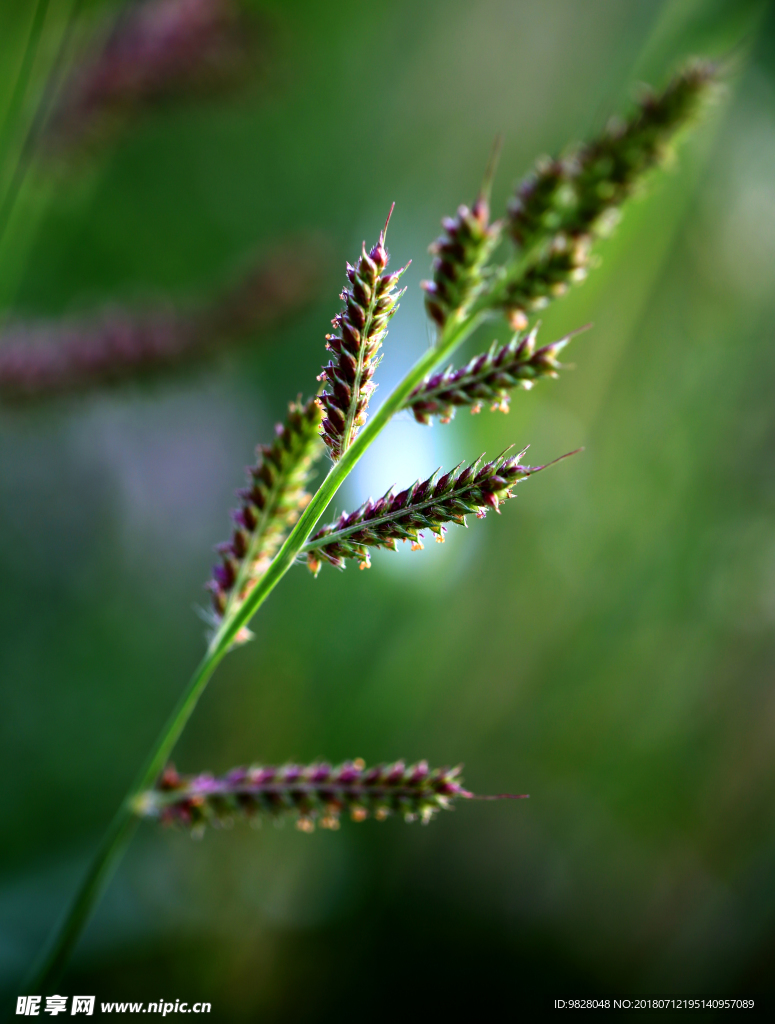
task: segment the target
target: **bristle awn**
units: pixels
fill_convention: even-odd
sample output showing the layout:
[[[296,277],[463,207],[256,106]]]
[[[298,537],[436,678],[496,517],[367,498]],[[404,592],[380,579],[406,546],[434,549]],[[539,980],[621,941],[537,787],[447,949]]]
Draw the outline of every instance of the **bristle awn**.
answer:
[[[507,799],[521,800],[522,799],[530,799],[530,794],[507,794],[486,795],[472,794],[469,799],[485,801],[495,801]]]

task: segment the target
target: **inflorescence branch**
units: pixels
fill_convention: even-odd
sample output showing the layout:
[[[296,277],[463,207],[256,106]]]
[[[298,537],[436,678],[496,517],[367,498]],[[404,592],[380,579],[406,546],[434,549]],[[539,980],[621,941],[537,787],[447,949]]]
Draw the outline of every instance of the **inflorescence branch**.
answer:
[[[337,521],[324,527],[314,535],[302,550],[307,552],[308,568],[317,576],[323,560],[338,568],[344,568],[347,559],[356,559],[361,569],[371,567],[369,548],[397,549],[397,542],[409,540],[413,550],[423,549],[421,530],[430,529],[438,542],[443,542],[447,522],[466,526],[465,515],[472,514],[483,519],[488,509],[499,511],[500,502],[513,497],[512,488],[527,477],[546,468],[521,465],[519,460],[526,453],[525,449],[514,456],[503,455],[483,466],[481,458],[465,468],[461,465],[439,478],[437,473],[397,494],[391,489],[377,501],[369,500],[350,514],[343,513]]]
[[[593,141],[579,146],[563,159],[543,158],[520,185],[508,208],[507,228],[513,242],[528,261],[497,287],[501,306],[517,327],[523,325],[526,315],[565,291],[569,283],[586,275],[590,245],[594,239],[608,232],[618,219],[621,205],[631,196],[647,173],[668,155],[670,144],[682,128],[692,121],[712,89],[717,73],[715,66],[706,61],[692,61],[676,74],[661,93],[645,92],[629,120],[612,119],[604,131]]]
[[[457,370],[452,367],[429,376],[413,391],[406,403],[418,422],[428,424],[433,416],[438,416],[442,423],[450,422],[458,406],[470,406],[472,413],[478,413],[486,402],[493,411],[509,412],[510,390],[517,388],[529,391],[537,379],[544,377],[556,378],[562,366],[557,357],[573,336],[587,327],[570,333],[563,338],[536,350],[535,343],[539,324],[526,335],[517,334],[507,345],[500,346],[495,341],[488,351],[475,357],[463,367]]]
[[[602,218],[605,223],[631,195],[639,182],[649,170],[664,160],[675,134],[694,118],[716,74],[714,66],[708,62],[694,61],[673,77],[662,92],[645,91],[632,116],[627,121],[615,117],[595,140],[578,146],[561,160],[544,158],[538,161],[535,170],[520,184],[508,210],[508,231],[520,249],[529,249],[546,237],[561,232],[574,236],[597,232]]]
[[[356,823],[372,816],[380,822],[392,815],[400,815],[408,822],[419,820],[426,824],[441,810],[450,809],[455,798],[474,798],[473,794],[463,788],[460,773],[462,767],[430,769],[425,760],[408,766],[402,761],[367,768],[360,758],[335,767],[325,762],[316,762],[306,766],[289,764],[280,767],[260,765],[236,768],[219,778],[207,773],[194,776],[180,776],[172,765],[167,767],[155,788],[140,795],[134,805],[135,813],[188,828],[195,834],[203,832],[206,825],[228,827],[238,818],[245,818],[258,825],[264,819],[281,819],[295,815],[297,828],[306,832],[314,831],[316,821],[322,828],[339,829],[341,815],[347,812]]]
[[[490,193],[499,155],[501,140],[497,138],[480,192],[472,208],[460,205],[455,216],[442,219],[443,234],[428,248],[434,256],[432,267],[432,280],[420,282],[426,293],[425,306],[429,316],[441,329],[451,314],[462,316],[484,287],[483,269],[501,238],[502,222],[490,223]]]
[[[368,402],[375,388],[372,379],[377,363],[377,354],[387,333],[387,325],[396,311],[403,291],[398,292],[395,286],[407,267],[391,274],[383,273],[390,259],[384,243],[392,208],[376,245],[368,253],[364,243],[360,257],[354,267],[347,263],[347,276],[351,287],[343,289],[341,297],[346,306],[332,321],[336,332],[326,336],[326,347],[337,357],[326,365],[317,379],[325,382],[323,391],[318,400],[324,415],[321,434],[333,460],[337,462],[353,441],[366,419]]]
[[[266,570],[288,531],[311,498],[305,489],[315,461],[322,452],[319,434],[321,412],[316,400],[312,398],[306,402],[290,403],[286,424],[277,424],[275,442],[257,447],[259,459],[255,466],[249,469],[250,485],[239,492],[243,504],[232,515],[236,525],[231,540],[218,546],[222,561],[213,569],[213,578],[207,586],[211,593],[216,626],[225,617],[231,616]],[[245,640],[251,636],[245,628],[236,639]]]

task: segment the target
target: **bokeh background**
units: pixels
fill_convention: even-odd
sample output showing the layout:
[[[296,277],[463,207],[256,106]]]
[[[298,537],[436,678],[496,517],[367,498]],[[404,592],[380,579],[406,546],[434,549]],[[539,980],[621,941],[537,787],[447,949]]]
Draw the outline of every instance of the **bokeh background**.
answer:
[[[209,833],[202,842],[149,825],[142,827],[83,940],[62,989],[110,999],[206,999],[216,1020],[319,1021],[505,1006],[515,1011],[548,995],[679,994],[768,995],[775,951],[775,344],[775,23],[768,5],[742,0],[431,0],[380,4],[261,1],[269,58],[261,80],[238,94],[159,105],[68,166],[31,166],[0,245],[0,305],[16,318],[59,317],[112,303],[211,295],[252,253],[310,231],[325,239],[321,281],[306,308],[250,342],[186,373],[0,410],[0,763],[0,990],[11,995],[74,888],[98,839],[202,651],[203,586],[255,443],[268,438],[290,397],[313,390],[346,259],[376,237],[391,201],[397,203],[388,241],[395,264],[414,259],[378,377],[384,393],[430,342],[419,289],[440,218],[474,195],[496,131],[506,136],[493,204],[497,212],[535,156],[592,132],[628,103],[639,80],[659,83],[686,53],[724,55],[731,67],[726,94],[601,249],[602,267],[543,316],[545,341],[590,320],[595,325],[567,350],[575,368],[514,398],[511,415],[461,413],[449,427],[396,420],[336,500],[337,509],[461,460],[528,443],[535,463],[584,444],[584,454],[520,486],[519,501],[420,553],[377,554],[370,572],[292,571],[255,620],[256,640],[222,664],[175,754],[180,770],[222,770],[247,761],[352,757],[464,762],[466,782],[477,792],[529,792],[530,801],[461,805],[426,828],[393,820],[304,835],[291,827]],[[8,105],[35,5],[17,1],[0,11],[0,108]],[[39,63],[43,69],[71,6],[52,0]]]

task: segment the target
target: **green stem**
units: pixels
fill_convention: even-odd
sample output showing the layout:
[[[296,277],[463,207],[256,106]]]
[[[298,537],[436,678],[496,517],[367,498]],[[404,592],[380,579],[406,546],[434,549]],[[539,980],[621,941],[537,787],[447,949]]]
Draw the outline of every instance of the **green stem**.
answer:
[[[334,465],[264,574],[241,606],[223,622],[159,736],[146,764],[120,806],[70,907],[42,953],[28,986],[30,992],[44,992],[58,980],[137,825],[135,806],[140,794],[152,787],[168,760],[200,697],[216,668],[230,648],[235,637],[249,621],[286,572],[291,568],[316,524],[342,483],[394,414],[402,409],[410,393],[439,362],[449,356],[486,318],[486,310],[476,307],[464,316],[450,318],[435,346],[423,355],[375,413],[339,461]]]
[[[216,667],[227,652],[226,646],[207,652],[162,730],[149,758],[115,815],[102,841],[73,901],[61,923],[52,935],[34,968],[28,989],[33,992],[43,992],[57,981],[65,967],[93,910],[100,898],[138,823],[134,808],[136,797],[153,785],[161,772]]]

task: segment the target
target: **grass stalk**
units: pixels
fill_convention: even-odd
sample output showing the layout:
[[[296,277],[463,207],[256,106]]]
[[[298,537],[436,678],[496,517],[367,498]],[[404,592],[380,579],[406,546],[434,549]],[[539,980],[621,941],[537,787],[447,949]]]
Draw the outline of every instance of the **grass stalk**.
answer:
[[[205,654],[161,732],[142,771],[122,802],[100,845],[72,903],[55,929],[34,968],[27,985],[29,991],[44,993],[58,981],[138,824],[135,807],[137,798],[154,784],[167,762],[212,675],[238,635],[296,560],[313,529],[345,479],[395,413],[401,410],[412,391],[443,359],[448,358],[484,320],[487,314],[483,302],[461,316],[450,318],[441,332],[436,345],[428,349],[386,399],[327,475],[268,568],[244,602],[222,621]]]

